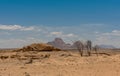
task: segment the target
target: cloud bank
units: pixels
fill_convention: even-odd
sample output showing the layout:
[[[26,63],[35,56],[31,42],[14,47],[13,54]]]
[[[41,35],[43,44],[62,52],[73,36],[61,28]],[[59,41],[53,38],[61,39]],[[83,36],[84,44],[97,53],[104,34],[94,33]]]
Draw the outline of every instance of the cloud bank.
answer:
[[[80,40],[84,41],[90,39],[88,40],[92,40],[94,45],[97,44],[102,45],[100,44],[113,45],[117,47],[120,47],[120,42],[119,44],[120,38],[120,29],[113,29],[115,28],[108,29],[108,26],[104,24],[105,25],[101,24],[87,24],[76,26],[61,26],[63,27],[57,26],[45,26],[41,25],[37,26],[30,26],[14,25],[2,25],[1,23],[0,28],[0,48],[9,48],[22,47],[29,44],[33,43],[46,42],[51,41],[55,38],[58,37],[62,38],[67,42],[72,43],[70,42],[76,40]]]

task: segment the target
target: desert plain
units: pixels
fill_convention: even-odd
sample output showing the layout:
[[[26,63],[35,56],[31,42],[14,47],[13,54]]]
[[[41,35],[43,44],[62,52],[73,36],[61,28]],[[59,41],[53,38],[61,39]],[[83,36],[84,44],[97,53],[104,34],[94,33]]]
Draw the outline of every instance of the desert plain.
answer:
[[[39,51],[41,52],[35,51],[24,51],[26,52],[18,51],[9,50],[7,51],[0,51],[0,76],[120,76],[120,54],[118,49],[118,51],[108,50],[104,49],[99,51],[98,56],[93,52],[91,56],[87,56],[85,53],[83,57],[80,56],[78,51],[66,51],[68,50],[60,51]]]

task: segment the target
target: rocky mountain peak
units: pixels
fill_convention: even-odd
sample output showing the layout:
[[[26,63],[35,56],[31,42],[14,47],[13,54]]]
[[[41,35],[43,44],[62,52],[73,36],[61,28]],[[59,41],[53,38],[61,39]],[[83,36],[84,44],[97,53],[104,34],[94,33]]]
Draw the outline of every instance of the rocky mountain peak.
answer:
[[[53,46],[57,48],[63,49],[67,49],[71,47],[71,45],[70,44],[66,44],[61,38],[55,38],[53,41],[46,43]]]

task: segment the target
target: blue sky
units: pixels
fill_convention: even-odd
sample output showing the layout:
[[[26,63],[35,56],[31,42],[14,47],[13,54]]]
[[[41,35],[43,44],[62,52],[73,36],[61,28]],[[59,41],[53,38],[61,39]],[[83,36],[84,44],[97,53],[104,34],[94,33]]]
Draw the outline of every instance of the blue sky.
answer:
[[[67,42],[71,42],[71,40],[82,40],[84,41],[88,39],[93,40],[94,44],[98,44],[115,45],[116,47],[120,47],[120,43],[118,42],[120,39],[120,8],[120,0],[0,0],[0,48],[21,47],[28,44],[35,42],[46,42],[52,40],[56,37],[60,37],[64,39]]]

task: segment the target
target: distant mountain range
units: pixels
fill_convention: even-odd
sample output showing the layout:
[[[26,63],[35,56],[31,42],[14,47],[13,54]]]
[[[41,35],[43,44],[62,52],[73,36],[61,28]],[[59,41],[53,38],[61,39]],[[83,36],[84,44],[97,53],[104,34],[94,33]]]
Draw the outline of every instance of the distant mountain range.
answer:
[[[111,45],[97,45],[101,48],[112,48],[110,49],[115,48],[117,48],[115,46]]]
[[[71,49],[76,48],[74,43],[72,44],[67,44],[60,38],[55,38],[53,41],[46,43],[53,46],[57,48],[64,49]],[[101,48],[117,48],[111,45],[97,45]]]

